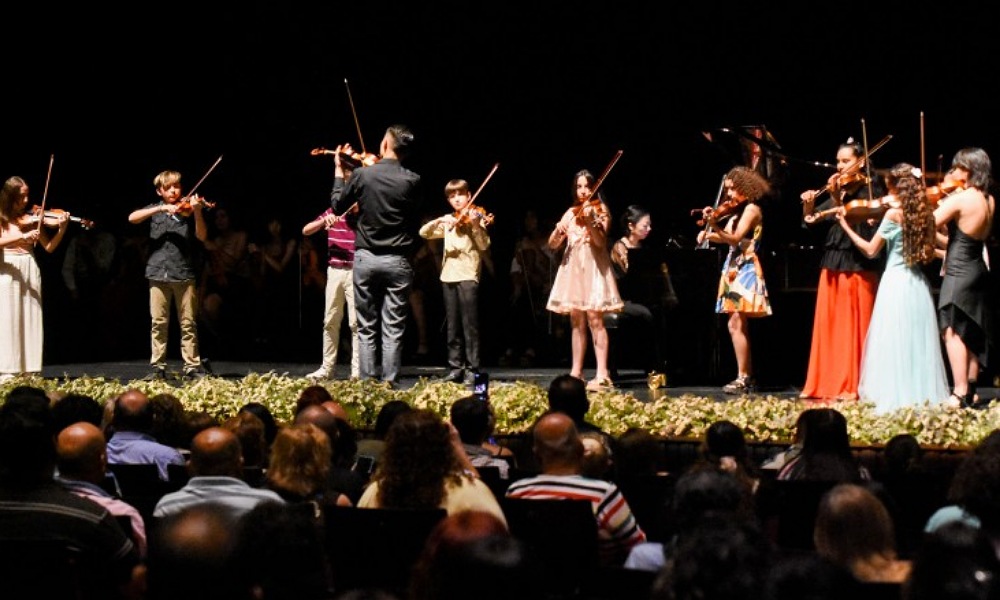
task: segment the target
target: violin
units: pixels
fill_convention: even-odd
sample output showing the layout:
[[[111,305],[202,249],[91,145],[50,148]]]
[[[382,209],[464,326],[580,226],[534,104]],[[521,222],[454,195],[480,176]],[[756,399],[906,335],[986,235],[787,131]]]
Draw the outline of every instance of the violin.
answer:
[[[174,214],[184,217],[190,217],[193,213],[193,205],[191,201],[191,195],[183,198],[176,204],[177,208]],[[205,200],[199,196],[193,196],[198,199],[200,204],[206,208],[211,209],[215,207],[216,203]]]
[[[879,198],[873,199],[858,199],[850,201],[841,206],[837,206],[824,210],[815,212],[804,217],[806,223],[814,223],[827,218],[836,216],[842,207],[846,217],[875,218],[881,215],[889,208],[897,205],[895,196],[891,194]]]
[[[51,227],[59,227],[59,220],[68,212],[61,209],[47,209],[42,213],[42,208],[38,205],[33,205],[29,211],[25,214],[24,224],[38,224],[40,212],[42,216],[42,224]],[[94,226],[94,222],[90,220],[75,216],[70,215],[69,221],[78,223],[85,229],[89,229]]]
[[[372,165],[379,161],[380,157],[374,154],[366,152],[343,151],[331,150],[321,147],[312,149],[310,154],[314,156],[323,155],[335,155],[339,154],[341,161],[345,162],[348,168],[353,169]]]
[[[717,207],[708,210],[702,209],[693,209],[691,212],[692,216],[699,215],[703,216],[695,223],[699,226],[704,226],[709,223],[716,222],[720,220],[736,213],[740,206],[746,202],[746,199],[735,199],[735,198],[720,203]]]
[[[494,215],[488,212],[480,206],[475,205],[470,202],[464,209],[455,213],[456,225],[462,225],[471,224],[473,217],[478,218],[484,228],[494,222]]]
[[[936,186],[927,187],[925,193],[928,201],[936,205],[943,199],[959,191],[966,189],[965,182],[958,180],[946,180]]]

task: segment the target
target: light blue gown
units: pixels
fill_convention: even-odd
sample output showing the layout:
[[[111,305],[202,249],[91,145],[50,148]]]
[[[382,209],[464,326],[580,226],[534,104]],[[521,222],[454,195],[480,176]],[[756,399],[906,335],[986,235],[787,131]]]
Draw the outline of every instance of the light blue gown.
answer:
[[[883,219],[877,232],[886,240],[887,259],[886,266],[880,281],[863,353],[858,396],[864,401],[874,402],[876,413],[884,414],[906,406],[922,405],[926,400],[935,405],[946,400],[950,393],[943,358],[935,306],[927,279],[919,266],[907,267],[902,250],[902,226],[888,219]]]

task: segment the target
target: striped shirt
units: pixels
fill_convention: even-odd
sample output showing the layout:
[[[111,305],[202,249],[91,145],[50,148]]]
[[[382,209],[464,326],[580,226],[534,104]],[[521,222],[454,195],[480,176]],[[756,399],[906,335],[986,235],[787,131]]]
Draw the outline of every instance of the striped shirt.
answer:
[[[353,221],[354,217],[338,219],[333,227],[327,230],[328,258],[328,266],[337,269],[352,269],[354,258],[356,233],[348,221]],[[327,209],[314,220],[319,220],[334,213],[332,209]]]
[[[529,499],[545,499],[590,500],[597,522],[601,559],[607,565],[622,565],[632,547],[646,540],[646,534],[642,531],[620,489],[613,483],[580,475],[542,475],[521,479],[511,484],[506,493],[508,498]]]

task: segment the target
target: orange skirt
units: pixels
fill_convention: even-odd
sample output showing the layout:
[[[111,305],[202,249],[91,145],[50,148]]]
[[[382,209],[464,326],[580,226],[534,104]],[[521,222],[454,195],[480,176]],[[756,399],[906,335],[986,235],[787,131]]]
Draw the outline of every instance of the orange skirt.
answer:
[[[833,271],[822,269],[817,294],[810,355],[806,380],[800,396],[804,398],[835,399],[857,399],[863,349],[872,313],[880,274],[869,271],[855,272]]]

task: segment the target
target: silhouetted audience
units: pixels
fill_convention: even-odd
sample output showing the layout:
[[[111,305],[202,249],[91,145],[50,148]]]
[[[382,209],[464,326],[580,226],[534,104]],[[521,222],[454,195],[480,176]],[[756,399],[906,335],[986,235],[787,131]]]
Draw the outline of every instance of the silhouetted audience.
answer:
[[[187,462],[177,448],[159,442],[152,434],[155,422],[153,405],[145,393],[136,389],[129,389],[119,396],[115,401],[112,425],[114,432],[107,444],[108,464],[156,464],[161,481],[169,481],[167,465],[172,464],[183,465]]]

